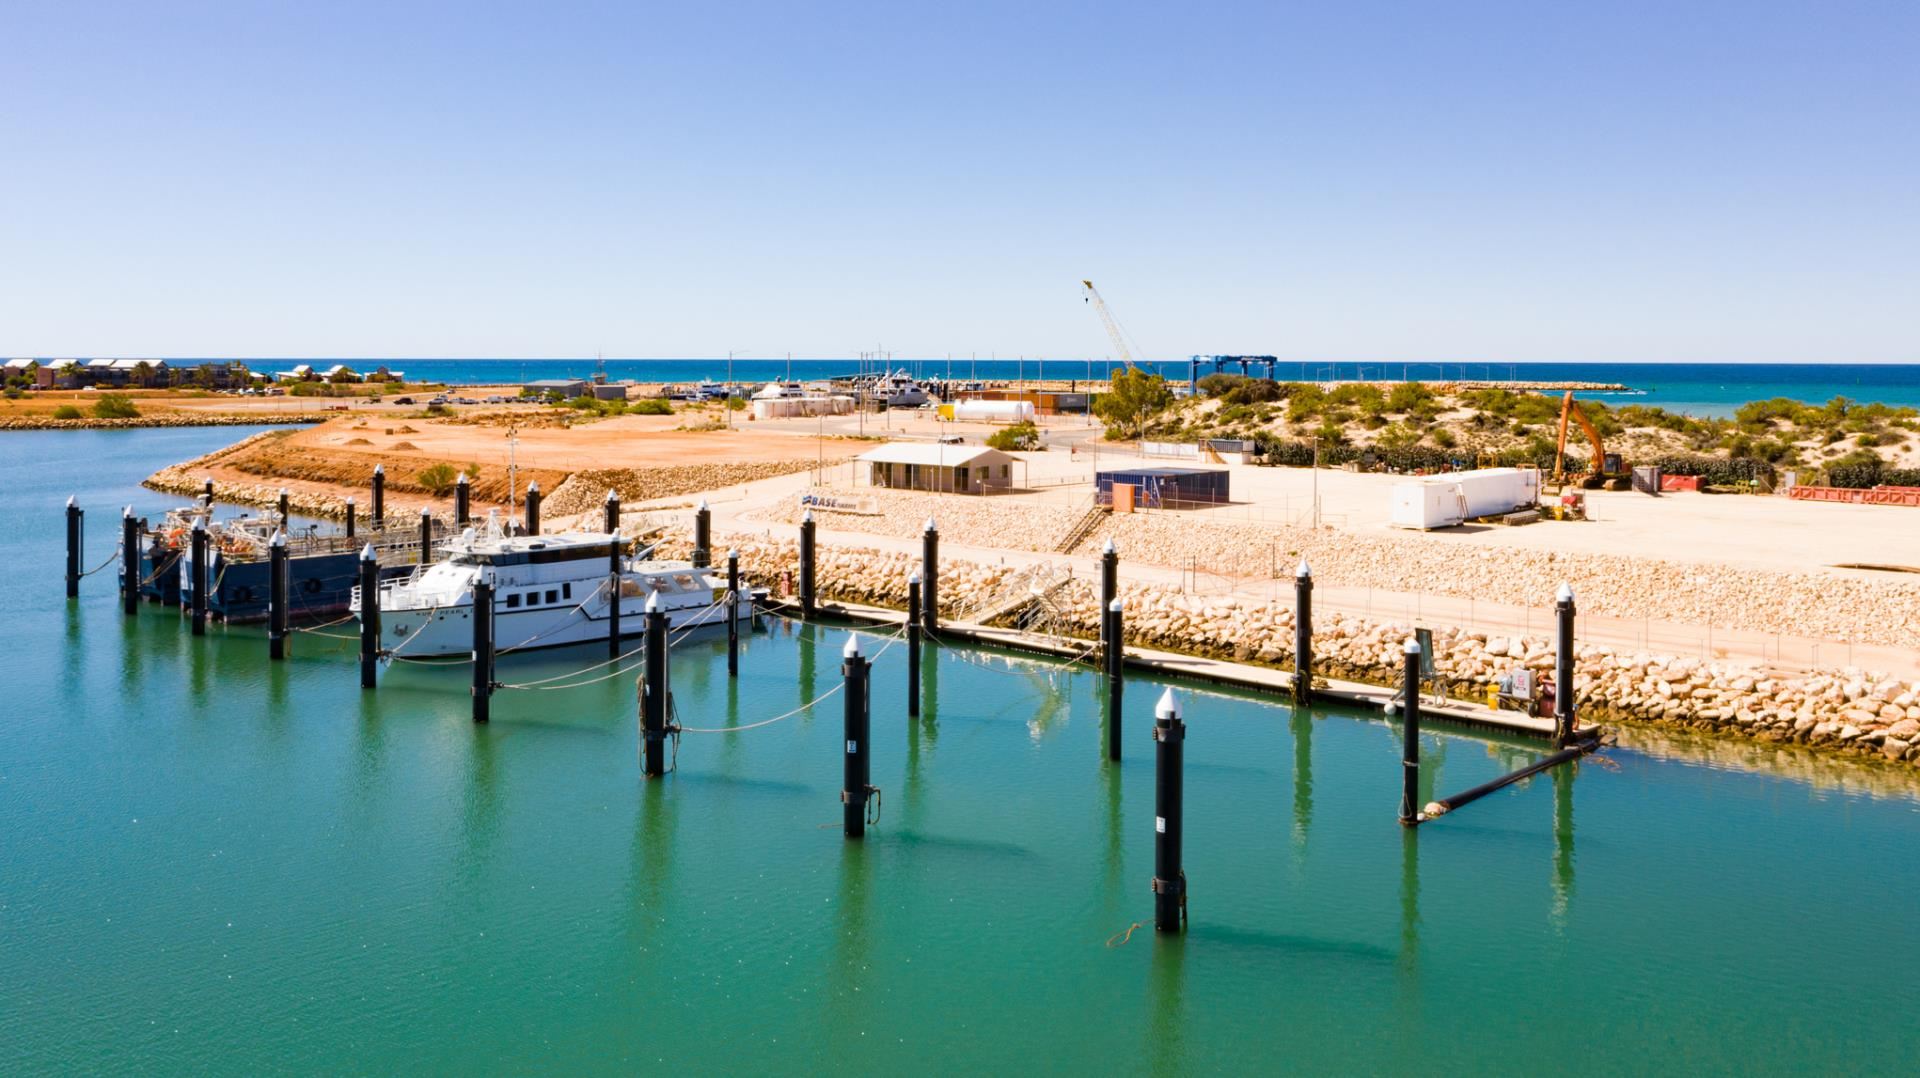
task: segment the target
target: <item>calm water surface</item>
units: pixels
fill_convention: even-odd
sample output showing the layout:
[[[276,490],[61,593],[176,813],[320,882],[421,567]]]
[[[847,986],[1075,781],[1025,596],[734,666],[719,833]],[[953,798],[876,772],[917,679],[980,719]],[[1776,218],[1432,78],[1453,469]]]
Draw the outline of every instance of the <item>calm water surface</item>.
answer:
[[[0,749],[0,1062],[10,1072],[750,1071],[1336,1072],[1905,1071],[1919,1042],[1905,1013],[1920,949],[1908,902],[1920,887],[1913,798],[1828,793],[1779,776],[1710,769],[1621,749],[1407,834],[1397,824],[1397,733],[1380,722],[1336,710],[1298,716],[1267,701],[1188,691],[1188,850],[1192,927],[1185,939],[1106,940],[1150,915],[1153,682],[1131,683],[1125,763],[1102,763],[1096,678],[1004,656],[941,649],[925,670],[939,701],[918,724],[903,718],[904,648],[882,654],[875,671],[874,782],[884,790],[883,820],[859,846],[839,836],[840,719],[837,707],[738,735],[686,735],[669,779],[640,782],[631,675],[565,691],[502,693],[489,728],[468,723],[465,669],[393,666],[373,694],[358,689],[350,641],[301,634],[290,662],[269,666],[258,629],[218,629],[194,641],[169,610],[118,613],[110,570],[88,579],[76,606],[60,597],[60,503],[73,492],[89,507],[89,562],[111,553],[120,504],[155,512],[167,502],[135,486],[153,468],[243,436],[234,430],[6,434],[1,639],[10,670]],[[722,640],[687,640],[673,654],[677,708],[688,726],[743,724],[784,712],[835,683],[843,631],[778,625],[750,639],[738,683],[726,679]],[[1462,789],[1534,756],[1534,747],[1445,732],[1427,737],[1425,775],[1440,793]],[[594,647],[502,660],[502,680],[522,682],[601,661]]]

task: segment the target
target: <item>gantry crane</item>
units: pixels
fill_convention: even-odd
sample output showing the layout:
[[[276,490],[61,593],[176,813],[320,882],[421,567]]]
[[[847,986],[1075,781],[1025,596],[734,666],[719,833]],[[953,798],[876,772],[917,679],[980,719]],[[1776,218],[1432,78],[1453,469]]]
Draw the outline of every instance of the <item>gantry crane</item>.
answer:
[[[1129,367],[1133,366],[1133,359],[1122,331],[1103,298],[1090,280],[1083,279],[1085,301],[1093,306],[1104,326],[1118,353],[1119,358],[1123,364]]]

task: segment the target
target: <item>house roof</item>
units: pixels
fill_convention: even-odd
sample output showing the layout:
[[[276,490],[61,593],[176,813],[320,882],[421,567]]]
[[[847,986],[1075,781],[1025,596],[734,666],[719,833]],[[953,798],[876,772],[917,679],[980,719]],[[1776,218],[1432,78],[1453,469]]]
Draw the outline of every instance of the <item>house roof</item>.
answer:
[[[988,447],[943,445],[931,443],[897,442],[881,446],[860,455],[857,459],[873,463],[907,464],[940,467],[955,467],[982,462],[990,464],[1009,463],[1014,459],[1008,454]]]
[[[575,386],[585,383],[588,379],[582,378],[573,379],[546,379],[531,381],[523,384],[527,387],[555,388]]]

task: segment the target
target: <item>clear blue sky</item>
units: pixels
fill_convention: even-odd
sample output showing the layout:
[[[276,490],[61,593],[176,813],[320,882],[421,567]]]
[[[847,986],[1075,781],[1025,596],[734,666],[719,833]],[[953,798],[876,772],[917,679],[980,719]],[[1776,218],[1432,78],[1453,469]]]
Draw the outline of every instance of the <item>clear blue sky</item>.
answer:
[[[0,355],[620,356],[845,354],[879,344],[904,354],[1102,355],[1111,351],[1077,284],[1091,276],[1149,355],[1262,351],[1295,360],[1920,361],[1920,3],[1899,2],[1471,2],[676,4],[0,3]]]

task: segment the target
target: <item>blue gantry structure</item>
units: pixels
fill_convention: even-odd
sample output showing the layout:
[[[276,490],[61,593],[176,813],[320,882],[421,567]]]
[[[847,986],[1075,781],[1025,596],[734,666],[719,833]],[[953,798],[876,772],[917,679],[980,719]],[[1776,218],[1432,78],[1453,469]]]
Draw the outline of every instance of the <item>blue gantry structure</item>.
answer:
[[[1269,355],[1192,355],[1190,361],[1189,392],[1197,394],[1197,384],[1203,365],[1211,364],[1213,373],[1223,372],[1230,366],[1237,365],[1241,374],[1250,377],[1255,367],[1264,366],[1266,380],[1273,381],[1276,377],[1277,357]]]

